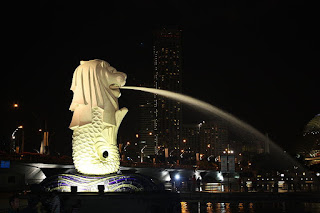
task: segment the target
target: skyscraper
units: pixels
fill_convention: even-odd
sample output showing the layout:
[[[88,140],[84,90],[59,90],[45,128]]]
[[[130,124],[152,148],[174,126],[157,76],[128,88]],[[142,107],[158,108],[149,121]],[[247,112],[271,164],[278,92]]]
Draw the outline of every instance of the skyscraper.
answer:
[[[219,120],[211,120],[213,121],[202,122],[199,133],[200,133],[200,153],[202,153],[208,155],[212,155],[216,156],[221,155],[226,148],[227,148],[229,141],[229,135],[227,127],[224,123]]]
[[[147,145],[143,150],[143,156],[146,156],[144,157],[155,155],[156,147],[156,136],[154,132],[155,121],[154,94],[141,92],[138,96],[139,109],[138,114],[139,127],[138,134],[138,138],[140,151],[145,145]],[[140,86],[153,87],[148,84],[144,84],[142,85],[138,85]]]
[[[168,29],[164,28],[154,32],[153,58],[154,60],[154,78],[155,88],[177,92],[181,92],[182,90],[181,80],[182,64],[181,30],[175,29]],[[157,141],[156,146],[162,146],[171,150],[180,147],[181,139],[181,130],[182,116],[181,103],[177,101],[168,99],[160,96],[155,96],[155,130]]]
[[[182,148],[185,150],[190,150],[194,152],[195,153],[199,153],[200,149],[200,132],[199,134],[200,129],[200,125],[198,124],[183,124],[182,139]]]

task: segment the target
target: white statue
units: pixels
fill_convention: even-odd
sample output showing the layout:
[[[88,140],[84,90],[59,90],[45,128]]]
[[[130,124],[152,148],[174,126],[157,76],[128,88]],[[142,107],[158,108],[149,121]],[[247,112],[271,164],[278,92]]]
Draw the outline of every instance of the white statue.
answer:
[[[119,110],[118,99],[121,96],[119,88],[125,84],[126,78],[126,74],[119,72],[105,61],[96,59],[88,61],[81,61],[74,73],[71,88],[74,94],[72,102],[69,109],[74,112],[70,126],[73,131],[73,139],[72,144],[74,165],[78,172],[91,175],[102,175],[116,172],[119,170],[120,160],[117,142],[117,134],[120,123],[129,109],[123,108]]]

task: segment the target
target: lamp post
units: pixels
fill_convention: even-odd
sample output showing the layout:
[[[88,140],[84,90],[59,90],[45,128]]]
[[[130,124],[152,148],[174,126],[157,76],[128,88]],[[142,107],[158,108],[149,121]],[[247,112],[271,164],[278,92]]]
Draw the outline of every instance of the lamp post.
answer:
[[[145,144],[141,150],[141,163],[143,163],[143,153],[144,149],[148,146],[146,145]]]
[[[230,151],[229,147],[229,143],[227,146],[227,176],[228,188],[228,192],[232,191],[230,189],[229,174],[230,176],[229,165],[229,149]]]
[[[17,152],[16,147],[16,134],[15,136],[16,133],[19,129],[20,128],[16,128],[13,132],[11,136],[12,141],[12,145],[10,151]]]
[[[231,163],[235,164],[234,163],[234,157],[233,157],[230,159],[229,154],[232,154],[232,156],[234,152],[232,149],[231,151],[228,143],[227,148],[228,149],[224,149],[226,150],[222,152],[227,155],[223,155],[226,157],[226,163],[225,165],[226,167],[224,171],[227,173],[227,184],[229,193],[231,191],[230,182],[230,172],[234,172],[234,166],[231,167],[230,161],[231,159]]]
[[[17,128],[21,129],[21,148],[20,153],[23,153],[24,151],[24,130],[22,125]]]
[[[11,136],[12,142],[13,140],[12,148],[16,153],[20,153],[24,152],[24,135],[23,126],[21,125],[17,127],[14,131]],[[20,143],[16,144],[16,134],[20,129],[21,131],[21,140],[19,140],[20,138],[19,134],[18,136],[18,142],[21,142],[21,145]]]

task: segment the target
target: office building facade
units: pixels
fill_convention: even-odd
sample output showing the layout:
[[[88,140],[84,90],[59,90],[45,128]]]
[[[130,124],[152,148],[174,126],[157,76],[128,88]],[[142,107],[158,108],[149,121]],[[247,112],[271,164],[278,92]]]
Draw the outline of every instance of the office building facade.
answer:
[[[138,114],[139,127],[137,136],[140,150],[146,145],[146,146],[143,150],[143,156],[146,157],[155,155],[155,154],[157,150],[156,145],[156,135],[154,130],[155,124],[155,105],[154,94],[149,93],[141,92],[138,96],[139,109]],[[138,85],[141,86],[150,87],[150,85],[146,84],[142,84],[144,85]]]
[[[214,156],[218,156],[222,154],[225,149],[227,149],[229,142],[229,135],[227,127],[224,123],[218,120],[215,120],[211,121],[205,121],[198,125],[200,130],[199,132],[200,136],[199,135],[200,141],[200,153],[204,154],[207,156],[213,155]]]
[[[162,29],[154,32],[153,58],[154,62],[154,88],[176,92],[182,92],[182,84],[181,80],[182,68],[182,58],[181,35],[181,30],[175,29]],[[182,109],[180,101],[170,100],[164,97],[156,95],[154,100],[155,106],[155,122],[156,146],[160,146],[171,149],[179,149],[181,142]]]

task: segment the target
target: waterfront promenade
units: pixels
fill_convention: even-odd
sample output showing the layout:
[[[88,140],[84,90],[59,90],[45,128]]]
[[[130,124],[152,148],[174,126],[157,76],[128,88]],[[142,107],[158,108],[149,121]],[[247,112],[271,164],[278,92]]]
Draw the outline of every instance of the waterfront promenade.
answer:
[[[180,212],[180,203],[198,203],[205,204],[210,202],[213,203],[231,203],[235,204],[244,203],[279,203],[283,202],[312,203],[320,203],[320,192],[297,192],[283,193],[261,192],[242,192],[220,193],[198,192],[185,192],[177,193],[165,191],[163,192],[142,192],[128,193],[122,192],[114,193],[59,193],[62,208],[66,211],[72,211],[72,209],[81,209],[82,212],[105,209],[107,206],[109,211],[113,212],[120,211],[122,212],[134,209],[139,209],[143,211],[150,209],[157,209],[162,211],[160,212]],[[50,198],[50,193],[29,193],[25,194],[19,195],[21,209],[26,208],[29,200],[36,198],[45,203],[46,199]],[[8,212],[9,205],[8,204],[10,193],[0,193],[0,212],[3,213]]]

